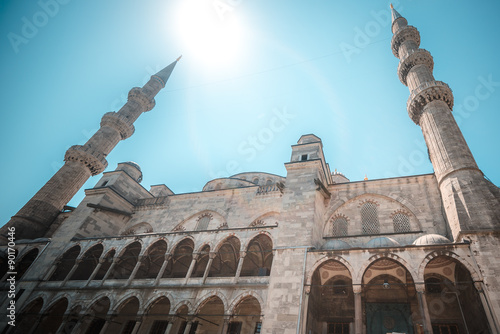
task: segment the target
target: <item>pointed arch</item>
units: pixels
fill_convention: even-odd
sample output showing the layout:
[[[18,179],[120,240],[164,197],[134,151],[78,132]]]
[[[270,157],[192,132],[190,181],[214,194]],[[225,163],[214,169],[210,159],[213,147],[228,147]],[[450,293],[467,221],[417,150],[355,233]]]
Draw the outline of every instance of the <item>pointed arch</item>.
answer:
[[[194,242],[191,237],[185,237],[175,245],[175,247],[171,253],[171,257],[169,261],[163,274],[162,278],[181,278],[186,277],[190,265],[193,257]]]
[[[394,253],[390,253],[382,253],[371,256],[368,260],[364,262],[362,266],[360,267],[353,280],[353,284],[362,284],[362,279],[368,267],[377,261],[383,258],[386,258],[393,261],[397,262],[409,272],[411,278],[415,283],[415,278],[417,277],[416,272],[414,267],[404,259]]]
[[[39,254],[39,249],[36,247],[30,250],[24,254],[20,260],[16,260],[16,270],[17,274],[16,277],[16,281],[19,281],[24,275],[26,271],[30,268],[32,264],[37,258]]]
[[[474,281],[482,281],[482,277],[480,273],[476,270],[468,260],[464,258],[453,252],[446,250],[441,250],[439,251],[433,251],[427,254],[418,267],[416,276],[420,282],[424,282],[424,275],[425,269],[430,261],[440,256],[446,256],[451,258],[461,263],[469,272],[471,276]]]
[[[223,240],[218,244],[215,257],[213,260],[209,273],[209,277],[230,277],[235,276],[240,256],[240,251],[241,247],[240,240],[233,234]]]
[[[308,272],[306,280],[306,285],[311,285],[312,283],[312,279],[313,275],[319,267],[323,265],[326,262],[331,261],[335,261],[345,266],[350,275],[350,277],[354,278],[355,274],[354,270],[350,263],[340,256],[335,255],[330,257],[325,257],[317,261]]]
[[[16,331],[19,333],[29,333],[31,329],[35,326],[38,321],[38,317],[42,310],[44,305],[44,300],[42,296],[38,296],[32,300],[22,309],[16,322]]]
[[[75,264],[76,260],[80,253],[81,249],[80,245],[74,245],[66,251],[63,254],[58,260],[58,264],[55,270],[49,279],[49,281],[60,281],[64,280]]]
[[[116,251],[113,247],[104,255],[101,266],[93,279],[96,280],[102,280],[106,274],[110,267],[113,261]]]
[[[159,239],[149,246],[146,250],[140,266],[137,272],[135,277],[136,279],[147,278],[156,278],[162,266],[165,259],[165,254],[168,247],[167,242],[163,239]]]
[[[47,306],[47,311],[45,311],[39,323],[36,327],[35,334],[50,333],[56,333],[62,323],[64,314],[68,308],[69,303],[67,297],[62,297],[55,301],[50,305]]]
[[[268,276],[270,275],[273,258],[273,242],[267,233],[260,233],[249,241],[248,245],[246,248],[246,254],[242,265],[241,276]]]
[[[89,248],[83,255],[80,262],[77,267],[73,274],[69,279],[72,280],[86,280],[88,279],[99,262],[99,259],[102,253],[104,248],[102,243],[98,243]]]
[[[254,291],[246,291],[236,296],[232,301],[228,308],[228,312],[226,313],[231,314],[231,315],[235,313],[235,308],[245,299],[249,298],[253,298],[258,302],[261,307],[265,304],[264,301],[260,295]]]
[[[109,279],[128,279],[133,271],[138,261],[138,258],[141,253],[142,249],[142,243],[138,241],[135,241],[130,243],[123,249],[118,257],[118,259],[109,276],[108,275]]]

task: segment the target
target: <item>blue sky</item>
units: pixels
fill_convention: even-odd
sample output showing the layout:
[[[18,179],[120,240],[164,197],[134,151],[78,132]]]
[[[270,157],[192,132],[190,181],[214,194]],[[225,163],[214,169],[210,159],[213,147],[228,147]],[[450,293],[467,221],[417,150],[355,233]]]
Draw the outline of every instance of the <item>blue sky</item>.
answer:
[[[132,87],[143,85],[150,75],[183,55],[165,89],[156,97],[156,108],[137,119],[135,135],[119,144],[108,157],[108,170],[114,170],[120,161],[136,161],[144,172],[143,186],[165,184],[176,193],[199,191],[211,179],[246,171],[262,171],[286,176],[284,165],[290,158],[291,148],[302,134],[314,133],[323,140],[325,155],[332,171],[336,168],[352,180],[373,179],[433,172],[420,128],[411,121],[405,110],[409,89],[400,83],[396,73],[398,62],[390,50],[389,2],[383,1],[345,1],[245,0],[93,1],[0,1],[0,58],[2,117],[0,136],[2,162],[0,166],[2,175],[0,219],[4,223],[22,207],[62,164],[65,151],[71,145],[84,143],[97,129],[103,113],[119,110]],[[498,146],[499,142],[500,71],[498,35],[500,31],[500,2],[401,0],[392,3],[421,33],[421,46],[434,55],[434,77],[449,84],[455,95],[455,115],[480,168],[496,185],[500,185]],[[84,196],[81,190],[69,204],[76,206]],[[90,179],[83,188],[92,188],[99,179],[99,175]]]

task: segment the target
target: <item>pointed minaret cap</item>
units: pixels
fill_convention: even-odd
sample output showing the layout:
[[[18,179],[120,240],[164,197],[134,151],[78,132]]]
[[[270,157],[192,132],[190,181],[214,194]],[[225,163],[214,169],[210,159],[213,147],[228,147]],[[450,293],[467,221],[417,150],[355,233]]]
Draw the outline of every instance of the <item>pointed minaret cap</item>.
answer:
[[[175,61],[151,77],[157,79],[161,84],[164,89],[165,85],[169,78],[175,66],[180,59],[181,59],[182,55],[175,60],[177,61]]]
[[[392,3],[390,4],[392,19],[392,29],[393,33],[395,33],[394,29],[394,25],[397,20],[400,19],[403,21],[399,26],[399,27],[406,26],[407,24],[407,20],[403,17],[400,14],[393,6]]]

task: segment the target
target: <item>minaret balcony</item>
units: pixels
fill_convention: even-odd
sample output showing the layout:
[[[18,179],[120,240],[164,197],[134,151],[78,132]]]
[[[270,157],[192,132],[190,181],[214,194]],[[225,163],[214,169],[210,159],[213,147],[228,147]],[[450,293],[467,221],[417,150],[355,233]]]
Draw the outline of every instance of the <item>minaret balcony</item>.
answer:
[[[129,137],[134,133],[135,129],[133,125],[129,121],[126,117],[115,112],[108,112],[102,117],[100,125],[102,127],[106,126],[112,128],[116,130],[120,133],[121,139],[123,140]]]
[[[428,67],[432,74],[434,64],[432,55],[427,50],[419,48],[411,53],[401,60],[399,64],[397,69],[399,78],[404,85],[408,86],[407,82],[407,78],[408,74],[413,67],[417,65],[421,65],[422,64]]]
[[[418,31],[415,27],[411,26],[407,26],[402,28],[396,32],[393,36],[391,41],[391,45],[392,51],[395,57],[399,58],[400,46],[406,41],[413,41],[417,47],[420,45],[420,35]]]
[[[419,125],[419,121],[425,106],[429,103],[436,100],[440,100],[446,103],[451,111],[454,103],[454,99],[451,88],[445,83],[441,81],[430,81],[422,84],[412,91],[407,102],[407,110],[410,117],[417,125]]]
[[[96,175],[102,172],[107,166],[107,161],[102,154],[92,149],[85,146],[77,145],[72,145],[66,152],[65,156],[64,161],[73,162],[77,162],[87,167],[90,171],[92,175]]]
[[[145,112],[153,109],[155,105],[155,100],[150,98],[143,92],[141,88],[136,87],[131,89],[128,95],[128,100],[137,102],[145,108]]]

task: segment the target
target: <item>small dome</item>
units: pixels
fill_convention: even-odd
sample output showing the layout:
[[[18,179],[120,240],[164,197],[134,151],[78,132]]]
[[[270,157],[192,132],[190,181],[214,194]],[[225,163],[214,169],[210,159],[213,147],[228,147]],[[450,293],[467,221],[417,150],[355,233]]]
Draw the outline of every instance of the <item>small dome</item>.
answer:
[[[118,170],[122,170],[124,171],[135,180],[140,183],[142,181],[143,175],[140,167],[137,163],[130,161],[126,161],[128,162],[123,162],[119,163],[117,169],[116,167],[117,172]]]
[[[337,250],[348,249],[352,247],[346,242],[341,240],[335,239],[331,239],[327,241],[322,245],[321,249],[326,250]]]
[[[451,241],[445,237],[441,235],[435,234],[426,234],[416,239],[413,243],[413,245],[421,245],[419,246],[425,245],[429,245],[444,244],[451,243]]]
[[[401,246],[397,241],[389,237],[379,237],[372,239],[366,243],[366,247],[369,248],[389,247],[396,247]]]

